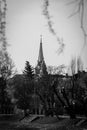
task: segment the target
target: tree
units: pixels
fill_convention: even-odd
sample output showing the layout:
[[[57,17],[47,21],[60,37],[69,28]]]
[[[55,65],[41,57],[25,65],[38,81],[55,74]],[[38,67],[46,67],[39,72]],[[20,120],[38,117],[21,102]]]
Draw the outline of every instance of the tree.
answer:
[[[65,70],[66,66],[63,64],[59,66],[48,66],[47,68],[48,74],[56,74],[60,75],[61,74],[65,74]]]
[[[82,78],[84,74],[82,70],[80,72],[80,70],[82,67],[82,62],[80,62],[78,58],[76,63],[76,58],[73,58],[70,64],[71,76],[67,75],[68,76],[59,75],[58,74],[56,78],[54,74],[52,77],[52,72],[53,68],[50,67],[49,70],[50,68],[51,75],[49,74],[39,78],[38,83],[37,81],[37,85],[36,92],[37,94],[40,98],[41,102],[43,105],[45,112],[46,115],[51,115],[49,114],[55,113],[58,118],[58,110],[59,112],[58,104],[60,104],[62,112],[63,112],[64,108],[66,111],[66,113],[70,115],[70,118],[76,118],[76,114],[82,114],[86,115],[87,112],[86,109],[87,108],[85,104],[86,104],[86,96],[87,92],[86,87],[86,78]],[[76,72],[76,67],[78,71],[79,69],[79,72]],[[55,103],[55,108],[54,106]],[[83,114],[82,112],[83,110]]]
[[[7,51],[8,43],[7,45],[6,37],[5,32],[6,34],[6,9],[7,3],[6,5],[6,0],[1,0],[0,3],[0,104],[2,113],[5,111],[3,110],[7,111],[7,108],[10,104],[11,106],[11,101],[8,95],[7,90],[8,83],[7,82],[11,75],[12,75],[14,65],[13,67],[13,64],[12,59],[10,57]]]
[[[39,96],[42,106],[43,104],[43,108],[45,112],[45,114],[46,116],[51,115],[53,116],[54,110],[53,112],[54,102],[54,94],[53,90],[51,86],[52,81],[50,76],[49,75],[45,75],[41,77],[40,77],[36,84],[36,91],[35,91],[38,96]]]
[[[71,118],[75,118],[73,107],[73,106],[69,99],[70,99],[69,95],[65,92],[67,92],[67,85],[69,89],[70,81],[70,79],[68,79],[65,77],[65,80],[63,77],[65,76],[60,75],[56,75],[58,76],[56,78],[54,74],[52,77],[52,74],[48,74],[50,75],[45,75],[39,79],[36,92],[38,96],[39,96],[44,108],[46,116],[47,115],[53,115],[55,113],[58,119],[58,114],[59,112],[57,111],[60,111],[58,105],[61,106],[61,110],[63,114],[63,109],[67,109],[66,110],[69,114]],[[59,69],[60,71],[60,68]]]
[[[59,89],[57,92],[58,86],[59,85],[60,87],[59,81],[52,86],[55,86],[56,84],[56,88],[54,87],[55,88],[54,91],[58,98],[62,104],[62,105],[66,104],[64,102],[65,99],[67,103],[69,110],[68,108],[69,113],[72,117],[73,119],[75,116],[75,109],[72,108],[76,105],[76,101],[77,99],[80,103],[82,102],[78,99],[80,98],[76,99],[76,93],[78,92],[78,97],[80,92],[81,96],[82,99],[83,95],[85,95],[86,89],[81,86],[85,86],[79,84],[79,80],[81,80],[82,83],[83,81],[81,76],[80,78],[78,72],[76,75],[76,66],[78,71],[82,71],[83,69],[83,67],[82,62],[80,58],[78,58],[77,63],[76,65],[76,60],[74,57],[71,62],[70,69],[71,67],[71,72],[72,76],[70,77],[69,78],[69,84],[67,81],[66,83],[66,87],[70,86],[70,88],[68,92],[67,94],[67,92],[65,87],[65,83],[64,85],[63,82],[65,82],[66,81],[62,81],[62,82],[63,86],[61,93],[64,100],[61,100],[61,95],[59,93]],[[86,24],[87,16],[86,14],[87,10],[86,5],[87,7],[87,0],[71,0],[71,1],[69,0],[69,1],[68,5],[71,6],[69,5],[75,4],[77,10],[75,11],[75,8],[74,10],[75,12],[71,14],[70,17],[74,16],[75,15],[79,14],[80,18],[80,22],[82,31],[84,36],[84,43],[83,47],[81,51],[83,51],[84,48],[87,42],[87,31]],[[48,7],[49,7],[50,3],[50,1],[48,0],[44,0],[43,11],[43,16],[44,14],[47,20],[48,27],[51,33],[56,37],[58,42],[61,46],[61,50],[65,49],[64,48],[64,45],[62,41],[61,43],[61,39],[57,36],[55,29],[53,27],[53,23],[51,19],[51,15],[50,15]],[[70,102],[69,97],[68,93],[69,94],[71,95],[71,100]],[[51,72],[52,72],[50,67],[49,70]],[[81,92],[82,89],[82,94]],[[77,92],[76,91],[77,89]]]
[[[74,5],[75,4],[76,5],[76,9],[74,9],[74,12],[69,16],[71,17],[77,15],[81,16],[80,17],[80,26],[84,36],[84,44],[82,50],[82,52],[84,48],[87,43],[87,31],[86,24],[87,16],[86,18],[87,14],[86,16],[87,8],[86,9],[87,4],[87,1],[85,0],[76,0],[72,1],[73,0],[69,1],[68,5],[71,6],[69,5]]]
[[[25,66],[25,68],[23,72],[24,76],[28,78],[30,80],[34,79],[34,72],[32,67],[28,61],[26,61]]]
[[[14,97],[16,98],[17,102],[16,103],[18,108],[22,109],[23,111],[24,109],[24,115],[27,116],[27,110],[30,110],[31,109],[32,97],[32,86],[33,88],[32,83],[28,82],[26,84],[25,78],[22,83],[21,81],[21,85],[17,86],[19,85],[15,86],[15,90]]]
[[[37,87],[36,85],[36,93],[39,97],[42,105],[43,107],[44,113],[45,111],[45,116],[50,116],[48,115],[54,116],[54,114],[56,115],[59,120],[59,118],[58,114],[63,114],[63,108],[60,102],[59,101],[61,100],[62,102],[62,99],[59,100],[59,99],[56,98],[56,94],[55,91],[54,91],[58,84],[58,81],[56,85],[54,83],[55,78],[57,81],[58,79],[59,78],[54,76],[56,75],[47,74],[49,75],[45,75],[39,78],[39,79],[36,83]]]
[[[8,53],[7,52],[4,54],[2,54],[2,56],[0,60],[0,73],[3,78],[7,80],[14,74],[14,69],[13,71],[14,66],[13,62]]]
[[[51,86],[53,90],[54,94],[55,94],[58,101],[56,102],[60,102],[62,106],[70,116],[71,118],[75,118],[76,114],[75,116],[74,100],[74,90],[76,85],[76,81],[74,77],[73,76],[75,74],[75,70],[76,64],[75,59],[72,59],[70,67],[71,67],[71,70],[72,76],[69,76],[63,78],[63,75],[61,78],[60,74],[57,78],[53,79]],[[56,113],[57,115],[57,112]]]
[[[34,88],[33,83],[28,80],[25,80],[25,79],[24,75],[16,75],[9,81],[9,85],[11,89],[10,88],[9,94],[11,97],[12,101],[17,107],[18,108],[22,110],[24,110],[24,114],[26,117],[27,113],[27,110],[30,110],[32,105],[32,99],[31,101],[32,97],[32,94],[34,89],[32,88]]]
[[[25,117],[27,114],[27,110],[31,110],[32,104],[32,96],[34,92],[34,73],[32,68],[28,61],[26,61],[25,68],[22,75],[15,75],[13,78],[13,80],[11,84],[9,85],[11,85],[13,89],[11,91],[13,90],[13,94],[12,95],[15,102],[18,108],[22,109],[23,110],[24,110]]]
[[[83,70],[83,63],[80,56],[77,58],[77,72],[82,72]]]
[[[53,26],[53,21],[51,19],[51,15],[50,15],[48,7],[49,7],[49,0],[44,0],[43,9],[43,14],[47,20],[47,23],[49,31],[54,35],[56,39],[59,46],[59,47],[57,51],[58,55],[59,54],[63,52],[65,47],[65,42],[64,44],[63,39],[58,36]]]
[[[78,68],[78,64],[77,63],[76,65],[76,60],[74,57],[71,61],[70,67],[71,69],[71,73],[72,75],[65,78],[65,80],[63,79],[55,81],[53,85],[54,91],[57,97],[58,98],[65,109],[70,116],[72,118],[76,118],[76,114],[82,114],[87,115],[87,110],[86,112],[87,106],[85,105],[86,103],[86,98],[87,90],[86,85],[84,81],[85,78],[81,78],[86,76],[83,76],[86,74],[82,71],[78,71],[80,72],[76,73],[76,68]],[[82,61],[81,63],[81,65],[80,62],[79,61],[79,66],[82,65]],[[77,62],[78,63],[78,59]]]
[[[87,0],[65,0],[64,2],[69,6],[70,6],[74,5],[75,9],[74,7],[74,12],[70,14],[69,18],[70,18],[77,15],[79,16],[80,26],[81,29],[84,37],[84,42],[83,47],[81,51],[81,55],[83,52],[83,50],[87,43],[87,28],[86,27],[87,23],[86,25],[87,17],[87,13],[86,15],[87,11],[87,7],[86,9],[87,4]],[[53,23],[52,18],[49,11],[50,1],[48,0],[44,0],[43,7],[43,11],[42,9],[43,13],[43,14],[47,20],[47,23],[49,31],[54,35],[57,40],[57,41],[60,46],[58,50],[58,54],[62,53],[64,51],[65,45],[63,41],[57,34],[53,26]]]
[[[13,66],[11,58],[8,56],[8,53],[5,53],[1,55],[0,62],[0,102],[2,114],[4,111],[7,113],[7,109],[10,109],[7,107],[10,107],[12,105],[10,97],[8,93],[8,89],[9,91],[8,86],[8,81],[11,76],[13,72],[13,67],[15,66]]]

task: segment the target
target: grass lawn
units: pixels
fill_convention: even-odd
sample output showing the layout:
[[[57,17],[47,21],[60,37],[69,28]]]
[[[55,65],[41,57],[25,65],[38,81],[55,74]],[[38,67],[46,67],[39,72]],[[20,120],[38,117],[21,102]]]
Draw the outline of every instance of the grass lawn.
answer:
[[[87,120],[79,119],[74,119],[72,120],[68,118],[62,118],[59,120],[55,117],[42,117],[36,118],[32,121],[30,123],[30,119],[33,117],[31,116],[32,117],[27,117],[21,120],[18,120],[18,117],[16,120],[16,118],[12,120],[12,119],[10,120],[9,118],[7,121],[7,117],[4,121],[4,118],[2,121],[0,118],[0,130],[87,130]]]
[[[86,127],[87,129],[87,121],[81,120],[83,119],[72,119],[74,120],[67,118],[62,118],[59,120],[55,117],[40,117],[42,118],[38,118],[38,119],[31,122],[28,122],[28,118],[23,120],[18,123],[18,127],[21,128],[19,127],[23,128],[25,127],[28,128],[38,128],[40,130],[87,130]],[[83,121],[83,126],[81,123],[79,123]],[[85,125],[84,124],[85,121]]]

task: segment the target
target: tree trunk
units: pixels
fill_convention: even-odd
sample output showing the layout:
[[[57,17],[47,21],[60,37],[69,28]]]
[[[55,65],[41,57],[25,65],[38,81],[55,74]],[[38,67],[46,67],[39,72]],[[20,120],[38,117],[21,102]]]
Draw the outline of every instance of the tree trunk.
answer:
[[[73,107],[74,106],[70,106],[66,108],[66,110],[70,117],[70,119],[76,119],[76,116],[75,111]]]
[[[24,111],[24,117],[29,116],[29,114],[26,108]]]

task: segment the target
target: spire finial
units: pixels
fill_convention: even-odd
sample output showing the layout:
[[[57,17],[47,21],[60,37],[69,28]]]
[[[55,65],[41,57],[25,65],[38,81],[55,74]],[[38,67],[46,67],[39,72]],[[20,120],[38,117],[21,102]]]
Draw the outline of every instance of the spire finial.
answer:
[[[42,35],[40,35],[40,43],[42,43]]]

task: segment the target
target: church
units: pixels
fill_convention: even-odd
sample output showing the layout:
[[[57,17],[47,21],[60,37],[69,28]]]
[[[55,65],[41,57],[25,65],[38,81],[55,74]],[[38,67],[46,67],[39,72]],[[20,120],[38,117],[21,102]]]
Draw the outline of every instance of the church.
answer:
[[[36,82],[40,80],[40,78],[46,78],[47,81],[49,81],[49,76],[51,79],[51,81],[59,77],[61,78],[64,77],[64,76],[56,74],[52,75],[54,74],[48,74],[47,69],[47,68],[44,58],[43,52],[43,48],[42,44],[43,46],[42,37],[41,35],[40,40],[39,53],[36,67],[35,68],[35,76]],[[44,114],[44,112],[45,112],[43,107],[44,107],[41,102],[40,100],[41,100],[39,96],[38,97],[38,93],[37,95],[35,90],[34,93],[32,96],[32,101],[33,107],[32,105],[32,110],[31,110],[33,114]],[[45,87],[47,87],[46,85]]]
[[[40,77],[44,75],[45,74],[47,74],[47,69],[46,65],[43,54],[42,40],[42,35],[40,38],[40,43],[39,54],[38,58],[37,65],[35,68],[35,72],[38,77]]]
[[[48,78],[47,80],[49,81],[49,76],[50,78],[51,81],[55,79],[61,78],[65,78],[65,76],[64,75],[54,74],[50,74],[47,72],[47,68],[44,58],[43,52],[43,48],[42,44],[43,46],[42,37],[41,35],[40,40],[39,53],[36,67],[35,68],[35,76],[36,82],[40,80],[40,78],[42,78],[46,76],[46,78]],[[43,107],[44,107],[41,102],[40,99],[40,97],[35,93],[37,92],[35,92],[32,97],[33,101],[32,99],[33,105],[32,107],[33,111],[32,113],[35,114],[44,114],[44,112],[45,112]]]
[[[39,53],[36,67],[35,68],[35,75],[36,83],[39,79],[40,78],[43,76],[48,74],[46,64],[44,58],[43,52],[43,48],[42,43],[43,45],[42,40],[42,36],[40,36],[40,40]],[[43,104],[42,106],[41,104],[40,97],[37,95],[35,91],[34,90],[34,94],[32,96],[32,104],[33,104],[31,112],[34,114],[44,114]]]

